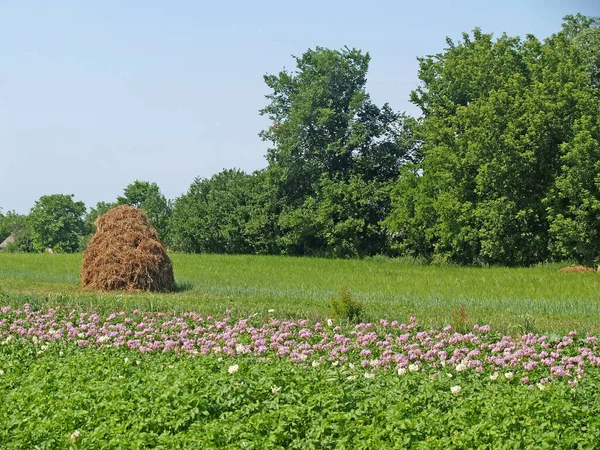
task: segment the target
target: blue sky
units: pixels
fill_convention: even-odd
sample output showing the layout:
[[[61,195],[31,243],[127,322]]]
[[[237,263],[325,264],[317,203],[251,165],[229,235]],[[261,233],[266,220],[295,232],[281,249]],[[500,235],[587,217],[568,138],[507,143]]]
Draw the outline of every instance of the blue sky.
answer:
[[[237,167],[249,172],[265,166],[266,145],[257,134],[269,124],[257,111],[266,104],[263,74],[294,68],[291,55],[301,55],[306,49],[318,46],[333,48],[355,47],[372,54],[367,89],[376,104],[387,102],[396,110],[417,113],[408,100],[410,91],[418,86],[416,57],[443,51],[446,35],[456,40],[478,25],[485,32],[523,36],[530,32],[542,39],[559,30],[562,17],[579,12],[600,17],[600,3],[593,0],[419,1],[251,1],[66,1],[0,0],[0,208],[26,214],[40,196],[55,193],[73,194],[90,208],[100,201],[112,201],[135,179],[157,182],[166,196],[173,199],[186,191],[196,176],[208,177],[225,168]]]

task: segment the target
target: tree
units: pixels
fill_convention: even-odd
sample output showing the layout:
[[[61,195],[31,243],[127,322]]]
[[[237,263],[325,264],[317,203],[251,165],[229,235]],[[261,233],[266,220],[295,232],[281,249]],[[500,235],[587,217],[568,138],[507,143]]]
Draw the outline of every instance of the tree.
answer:
[[[141,209],[145,211],[151,224],[157,231],[164,242],[169,244],[169,220],[172,213],[172,207],[170,203],[161,192],[157,184],[146,181],[141,181],[137,180],[129,185],[124,189],[124,195],[117,198],[117,204],[122,205],[127,204]],[[108,205],[104,203],[103,207]]]
[[[85,234],[85,223],[83,217],[86,211],[84,202],[75,202],[72,195],[55,194],[41,197],[31,209],[28,219],[31,229],[31,237],[35,251],[43,251],[49,248],[56,252],[74,252],[78,250],[80,237]]]
[[[27,216],[18,214],[14,211],[8,211],[6,215],[0,214],[0,243],[11,234],[15,236],[15,241],[9,244],[3,251],[12,252],[33,252],[33,244],[31,240],[31,231],[27,220]]]
[[[1,210],[0,211],[0,242],[4,241],[10,234],[10,233],[4,223],[5,221],[5,217]]]
[[[264,225],[256,200],[258,175],[250,175],[236,169],[222,171],[209,179],[196,178],[187,193],[176,199],[171,220],[171,229],[173,245],[176,249],[189,252],[232,253],[261,253],[266,242],[262,235]]]
[[[261,133],[263,139],[272,143],[273,147],[268,150],[266,176],[275,200],[271,202],[269,211],[278,218],[278,245],[285,254],[338,254],[339,243],[332,246],[326,242],[333,226],[340,231],[348,220],[335,208],[318,204],[338,189],[353,191],[356,186],[384,186],[396,177],[399,166],[415,156],[415,142],[412,132],[413,121],[392,111],[387,104],[380,108],[373,104],[365,90],[366,78],[370,56],[355,49],[332,50],[318,47],[307,51],[300,57],[294,57],[297,71],[265,76],[265,82],[272,91],[267,97],[269,104],[260,112],[272,121],[272,126]],[[354,233],[353,243],[343,244],[349,248],[344,254],[362,253],[363,245],[358,243],[365,236]],[[350,228],[372,229],[379,226],[376,221]],[[379,220],[380,214],[370,214],[366,220]],[[328,213],[332,215],[326,219],[323,215]],[[375,244],[370,251],[379,247]]]
[[[590,265],[600,263],[600,19],[578,16],[567,16],[561,32],[551,37],[548,44],[552,51],[546,54],[555,71],[546,73],[546,82],[557,86],[563,92],[561,102],[572,104],[568,127],[571,139],[565,139],[559,149],[559,169],[558,174],[544,202],[548,213],[550,241],[550,249],[556,259],[566,259],[578,261]]]
[[[568,33],[563,31],[543,42],[530,35],[524,40],[503,35],[498,40],[476,28],[471,36],[464,33],[463,41],[456,44],[448,39],[448,48],[441,54],[420,59],[419,77],[423,83],[410,97],[422,109],[423,117],[418,134],[423,143],[422,160],[413,171],[403,173],[402,182],[407,190],[394,190],[394,211],[386,223],[396,238],[398,249],[462,263],[527,265],[553,257],[551,224],[548,216],[549,192],[556,192],[555,181],[561,178],[561,151],[570,147],[580,121],[587,115],[596,115],[591,106],[597,103],[597,91],[593,95],[596,64],[585,57],[590,54],[577,37],[584,33],[587,41],[594,42],[585,27],[589,21],[581,20]],[[414,207],[409,205],[409,199],[416,201]]]

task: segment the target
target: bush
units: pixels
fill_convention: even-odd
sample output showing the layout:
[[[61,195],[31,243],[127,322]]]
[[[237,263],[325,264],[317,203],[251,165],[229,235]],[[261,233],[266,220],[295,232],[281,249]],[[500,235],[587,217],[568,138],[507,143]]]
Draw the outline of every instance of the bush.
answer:
[[[364,318],[364,305],[358,300],[353,297],[349,290],[343,288],[337,296],[332,296],[330,300],[330,307],[333,318],[352,323],[360,323]]]

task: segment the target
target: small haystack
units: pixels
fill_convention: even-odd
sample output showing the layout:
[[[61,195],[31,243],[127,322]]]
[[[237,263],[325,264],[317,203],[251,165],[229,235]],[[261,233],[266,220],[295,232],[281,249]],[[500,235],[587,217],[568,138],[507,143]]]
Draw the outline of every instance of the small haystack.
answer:
[[[580,266],[570,266],[562,268],[558,270],[559,273],[570,272],[597,272],[592,268],[582,266],[578,265]]]
[[[131,290],[168,292],[175,290],[175,284],[172,263],[155,229],[150,225],[144,212],[132,206],[124,205],[110,210],[98,218],[95,223],[97,230],[85,250],[80,277],[82,288],[102,291],[115,290]]]

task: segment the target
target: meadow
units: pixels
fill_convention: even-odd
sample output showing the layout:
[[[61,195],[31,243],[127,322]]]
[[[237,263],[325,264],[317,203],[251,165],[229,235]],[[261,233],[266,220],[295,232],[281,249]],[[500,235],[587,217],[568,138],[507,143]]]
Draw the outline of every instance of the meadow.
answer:
[[[600,437],[600,352],[598,348],[598,291],[600,275],[592,273],[556,273],[560,265],[547,265],[524,269],[423,266],[406,259],[337,260],[276,257],[172,254],[178,291],[172,294],[122,293],[99,294],[82,291],[77,281],[81,255],[48,255],[0,254],[0,410],[0,449],[59,448],[316,448],[598,448]],[[363,322],[356,324],[332,314],[330,299],[345,290],[364,307]]]
[[[388,259],[344,260],[244,255],[195,255],[171,253],[179,291],[171,294],[119,293],[98,294],[82,291],[79,286],[80,254],[0,254],[0,299],[6,304],[20,305],[26,302],[40,306],[60,304],[106,311],[114,309],[180,312],[193,311],[222,315],[228,308],[236,318],[273,309],[278,317],[320,320],[330,317],[330,298],[346,289],[364,305],[367,319],[407,320],[411,316],[417,317],[420,323],[430,326],[489,324],[498,331],[516,334],[525,332],[564,333],[573,331],[600,333],[600,275],[592,273],[556,273],[564,264],[550,264],[527,268],[486,268],[420,265],[408,259]]]

